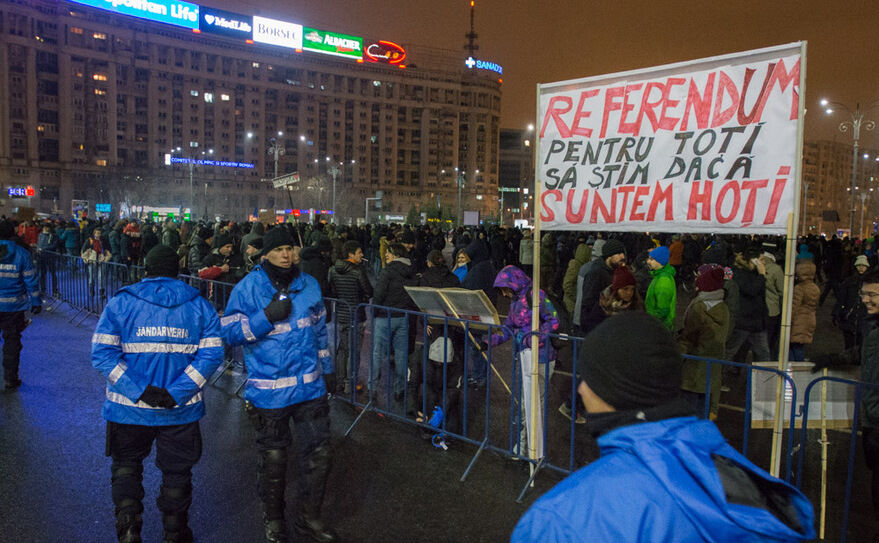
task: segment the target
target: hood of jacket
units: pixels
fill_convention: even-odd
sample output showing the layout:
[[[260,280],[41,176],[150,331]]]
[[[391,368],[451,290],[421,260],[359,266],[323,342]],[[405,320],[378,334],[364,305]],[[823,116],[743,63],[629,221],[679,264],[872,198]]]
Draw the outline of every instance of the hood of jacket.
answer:
[[[483,240],[475,239],[467,245],[464,251],[470,259],[472,264],[476,264],[489,259],[490,255],[489,249],[487,245]]]
[[[496,288],[509,288],[518,295],[529,294],[532,282],[525,272],[515,266],[509,265],[501,270],[496,277],[493,286]]]
[[[354,264],[347,260],[340,259],[335,261],[334,268],[337,273],[343,275],[351,272],[356,270],[360,266]]]
[[[602,457],[621,450],[637,457],[684,510],[706,540],[714,540],[713,534],[724,534],[723,541],[746,541],[768,540],[789,541],[814,538],[812,507],[807,498],[790,485],[774,478],[732,449],[712,422],[688,417],[679,417],[654,422],[622,426],[598,438]],[[774,514],[765,508],[757,507],[756,502],[773,508]],[[724,477],[728,473],[738,475],[740,479]],[[754,481],[755,485],[742,484],[741,480]],[[708,502],[713,506],[698,505]]]
[[[321,253],[317,246],[310,246],[309,247],[303,248],[300,253],[300,259],[304,260],[321,259]]]
[[[650,269],[650,273],[655,279],[662,276],[666,276],[674,278],[676,272],[673,266],[669,265],[666,265],[661,268],[654,270]]]
[[[578,245],[575,251],[574,259],[581,264],[581,266],[589,261],[589,257],[591,254],[592,247],[584,243],[579,245]]]
[[[411,278],[415,276],[412,269],[411,262],[408,258],[401,257],[394,260],[386,266],[386,269],[391,270],[405,278]]]
[[[808,281],[814,281],[816,271],[816,267],[813,261],[802,259],[796,261],[795,273],[797,282]]]
[[[199,296],[198,290],[178,280],[167,277],[155,277],[153,278],[146,278],[135,284],[120,289],[119,294],[132,296],[148,303],[167,308],[175,308]]]
[[[460,287],[460,282],[457,276],[442,265],[441,267],[428,267],[422,274],[419,284],[423,286],[428,286],[434,288],[453,288]]]

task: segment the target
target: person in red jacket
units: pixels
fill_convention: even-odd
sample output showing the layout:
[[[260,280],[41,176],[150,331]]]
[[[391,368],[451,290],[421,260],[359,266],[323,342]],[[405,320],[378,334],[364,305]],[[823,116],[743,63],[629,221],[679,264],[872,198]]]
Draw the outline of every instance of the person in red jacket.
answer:
[[[228,283],[237,283],[242,277],[244,272],[243,261],[240,255],[234,254],[234,242],[228,234],[219,234],[214,237],[214,248],[202,261],[202,266],[198,271],[198,275],[201,279],[205,279]]]

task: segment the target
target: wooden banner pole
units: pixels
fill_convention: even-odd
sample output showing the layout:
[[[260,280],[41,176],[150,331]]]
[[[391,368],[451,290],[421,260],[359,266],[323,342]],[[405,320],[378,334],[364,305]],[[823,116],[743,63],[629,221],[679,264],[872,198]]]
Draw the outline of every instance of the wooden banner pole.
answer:
[[[537,429],[539,405],[538,381],[539,369],[539,341],[534,341],[539,337],[534,333],[539,332],[540,320],[540,254],[541,250],[540,239],[540,211],[541,185],[538,172],[539,164],[537,159],[540,142],[540,134],[536,132],[532,149],[534,168],[533,238],[532,253],[533,266],[532,289],[532,305],[531,328],[532,332],[531,351],[531,413],[530,422],[532,431]],[[538,436],[533,439],[529,439],[529,457],[533,460],[537,460],[537,453],[536,440],[542,437]],[[540,121],[540,87],[539,83],[536,87],[536,107],[535,120]],[[534,466],[532,463],[531,468],[533,473]],[[536,432],[530,431],[529,436]],[[539,124],[535,124],[536,131]]]

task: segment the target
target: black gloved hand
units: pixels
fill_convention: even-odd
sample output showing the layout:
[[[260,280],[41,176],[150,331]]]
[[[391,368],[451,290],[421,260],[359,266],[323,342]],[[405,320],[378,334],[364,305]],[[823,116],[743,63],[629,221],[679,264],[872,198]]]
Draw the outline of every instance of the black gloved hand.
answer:
[[[323,374],[324,383],[329,394],[335,394],[336,392],[337,381],[336,376],[333,372]]]
[[[144,392],[138,400],[143,402],[153,407],[168,408],[172,408],[177,405],[175,400],[166,389],[148,385]]]
[[[268,320],[272,323],[278,322],[288,318],[292,310],[292,303],[289,297],[286,293],[277,292],[272,299],[269,305],[264,308],[264,313]]]
[[[33,315],[36,315],[40,313],[42,309],[42,306],[40,305],[35,305],[31,307],[31,311]]]

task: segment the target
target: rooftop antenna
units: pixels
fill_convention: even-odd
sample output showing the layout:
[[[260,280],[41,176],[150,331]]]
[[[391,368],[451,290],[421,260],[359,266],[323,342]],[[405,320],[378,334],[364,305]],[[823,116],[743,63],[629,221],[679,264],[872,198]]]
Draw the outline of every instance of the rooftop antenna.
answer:
[[[464,49],[468,51],[470,57],[474,57],[476,51],[480,48],[476,43],[478,35],[475,31],[475,0],[470,0],[470,32],[464,35],[468,40],[464,47]]]

